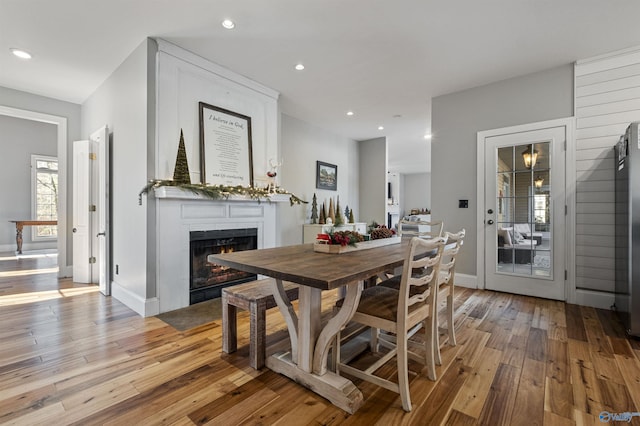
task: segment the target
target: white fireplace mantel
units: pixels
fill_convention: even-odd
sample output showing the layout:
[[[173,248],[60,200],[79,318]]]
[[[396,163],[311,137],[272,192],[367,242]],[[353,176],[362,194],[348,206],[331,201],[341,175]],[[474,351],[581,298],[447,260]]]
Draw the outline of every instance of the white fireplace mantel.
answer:
[[[256,200],[249,197],[231,196],[227,199],[214,200],[174,187],[159,187],[153,192],[157,202],[156,209],[156,281],[159,312],[165,312],[189,306],[190,232],[197,231],[252,228],[257,228],[257,248],[267,248],[276,246],[276,217],[278,205],[283,202],[289,202],[289,196],[285,194],[275,194],[268,199]]]

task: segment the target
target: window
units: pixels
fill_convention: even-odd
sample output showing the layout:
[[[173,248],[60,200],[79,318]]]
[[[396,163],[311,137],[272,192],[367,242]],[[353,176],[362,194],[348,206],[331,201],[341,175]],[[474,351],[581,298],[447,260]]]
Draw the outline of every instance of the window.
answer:
[[[32,182],[32,217],[36,220],[57,220],[58,186],[58,161],[56,157],[52,157],[39,155],[31,155]],[[57,238],[57,226],[35,226],[32,235],[33,240],[53,239]]]

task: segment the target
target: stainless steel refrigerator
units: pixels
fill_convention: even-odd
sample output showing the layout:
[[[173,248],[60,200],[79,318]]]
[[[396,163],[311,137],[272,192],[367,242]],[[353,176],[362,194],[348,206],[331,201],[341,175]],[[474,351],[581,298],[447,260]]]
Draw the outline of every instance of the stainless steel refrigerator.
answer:
[[[634,336],[640,336],[640,145],[639,122],[634,122],[629,125],[625,133],[615,147],[616,168],[615,173],[615,307],[628,333]]]

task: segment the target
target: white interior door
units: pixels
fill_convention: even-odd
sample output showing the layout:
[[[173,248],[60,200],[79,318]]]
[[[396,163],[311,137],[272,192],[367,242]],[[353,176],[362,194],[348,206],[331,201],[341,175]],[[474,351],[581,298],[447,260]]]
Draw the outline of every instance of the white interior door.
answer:
[[[90,150],[90,142],[86,141],[75,141],[73,145],[73,239],[73,281],[80,283],[91,283],[92,279],[90,259],[91,255],[91,240],[90,236],[91,226],[91,217],[89,209],[91,195]]]
[[[565,300],[565,151],[566,127],[559,126],[484,137],[485,176],[484,181],[484,220],[485,288],[494,290],[559,300]],[[524,160],[528,153],[530,161]]]
[[[100,292],[106,295],[110,295],[110,268],[109,249],[110,245],[109,222],[109,171],[108,128],[105,126],[90,135],[90,139],[95,145],[97,159],[97,171],[94,175],[96,176],[95,201],[97,213],[97,229],[96,238],[97,244],[95,253],[97,269],[97,274]]]

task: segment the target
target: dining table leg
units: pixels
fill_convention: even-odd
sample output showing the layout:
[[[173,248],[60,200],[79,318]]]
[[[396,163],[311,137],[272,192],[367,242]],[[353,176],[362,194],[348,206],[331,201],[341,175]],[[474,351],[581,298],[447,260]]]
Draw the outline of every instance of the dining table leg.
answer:
[[[319,289],[307,286],[301,286],[299,290],[299,300],[298,304],[299,308],[298,347],[298,364],[299,368],[306,372],[311,372],[313,368],[313,359],[317,337],[318,337],[321,324],[321,290]]]
[[[278,352],[267,358],[266,363],[267,367],[276,372],[290,378],[329,400],[338,407],[352,414],[363,404],[363,397],[361,391],[348,379],[326,369],[327,352],[331,341],[341,327],[352,317],[363,286],[360,283],[348,286],[345,301],[336,320],[331,319],[325,328],[321,328],[321,290],[312,287],[301,285],[299,289],[299,296],[297,320],[297,356],[290,352]],[[286,295],[279,294],[278,284],[273,295],[282,313],[290,318],[284,321],[293,324],[294,320],[287,304]],[[324,368],[320,367],[321,363],[325,364]]]

